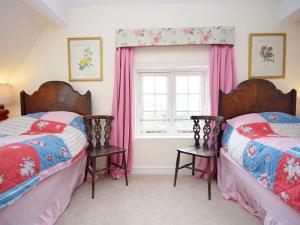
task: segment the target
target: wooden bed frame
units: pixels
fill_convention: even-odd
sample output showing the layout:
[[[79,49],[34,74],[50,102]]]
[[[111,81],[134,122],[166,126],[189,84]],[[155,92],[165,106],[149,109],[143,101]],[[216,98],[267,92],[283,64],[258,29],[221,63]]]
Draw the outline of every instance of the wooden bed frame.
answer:
[[[78,154],[78,158],[69,167],[62,170],[44,180],[12,204],[0,210],[0,224],[35,224],[42,221],[45,224],[53,224],[65,210],[70,201],[71,194],[79,185],[83,179],[84,172],[86,165],[86,155],[82,154]],[[21,102],[21,111],[22,115],[32,113],[54,111],[66,111],[75,112],[82,115],[92,114],[91,92],[87,90],[86,94],[82,95],[78,92],[74,90],[70,84],[60,81],[50,81],[41,85],[38,90],[31,95],[27,95],[25,91],[20,92]],[[30,207],[27,207],[28,203],[33,201],[43,195],[42,200]],[[51,191],[54,187],[60,190],[59,193]],[[59,207],[53,208],[53,204],[58,204],[59,199]],[[17,220],[15,214],[20,214]]]
[[[77,113],[81,115],[88,115],[92,114],[91,92],[87,91],[83,96],[77,91],[75,91],[71,85],[65,82],[59,81],[50,81],[41,85],[38,90],[31,95],[29,95],[24,91],[20,92],[21,108],[21,115],[40,112],[59,111],[68,111]]]
[[[220,152],[218,164],[221,172],[218,172],[218,184],[221,194],[227,199],[234,200],[244,207],[252,214],[254,214],[266,223],[266,221],[273,221],[269,223],[296,224],[299,220],[299,214],[287,205],[276,196],[258,183],[243,167],[239,166],[225,150]],[[244,114],[275,111],[295,115],[296,109],[296,90],[294,89],[285,94],[276,88],[274,84],[267,80],[255,79],[245,81],[239,84],[235,90],[227,94],[220,92],[219,99],[219,114],[226,119],[230,119]]]
[[[239,84],[236,89],[231,92],[226,94],[220,91],[219,96],[219,115],[225,118],[225,120],[242,115],[250,113],[269,112],[281,112],[293,115],[297,114],[296,113],[296,101],[297,93],[295,89],[293,89],[288,93],[284,93],[276,88],[274,84],[268,80],[256,79],[247,80]]]

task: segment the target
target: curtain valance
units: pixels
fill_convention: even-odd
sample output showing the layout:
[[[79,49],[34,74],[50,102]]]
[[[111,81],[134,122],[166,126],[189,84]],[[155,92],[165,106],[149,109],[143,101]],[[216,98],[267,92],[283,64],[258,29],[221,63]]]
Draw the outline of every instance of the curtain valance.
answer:
[[[210,27],[195,27],[173,28],[162,28],[140,29],[116,29],[116,47],[126,47],[149,46],[158,46],[181,45],[189,45],[212,44],[223,44],[234,45],[234,30],[235,30],[233,26],[214,26]]]

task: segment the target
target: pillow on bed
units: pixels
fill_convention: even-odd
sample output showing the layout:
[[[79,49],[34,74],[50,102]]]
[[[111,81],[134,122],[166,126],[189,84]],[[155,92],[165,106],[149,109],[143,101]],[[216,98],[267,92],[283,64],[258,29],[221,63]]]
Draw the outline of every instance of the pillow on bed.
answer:
[[[0,136],[9,135],[16,135],[25,134],[32,135],[40,133],[62,133],[65,127],[69,125],[84,132],[84,124],[80,115],[72,112],[60,111],[56,111],[54,112],[45,112],[30,114],[23,116],[19,116],[10,118],[0,123]]]
[[[286,136],[294,138],[300,138],[300,118],[288,114],[277,112],[264,112],[262,113],[256,113],[248,114],[236,117],[227,121],[228,129],[235,129],[247,131],[246,129],[259,129],[259,135],[266,136],[274,135]]]

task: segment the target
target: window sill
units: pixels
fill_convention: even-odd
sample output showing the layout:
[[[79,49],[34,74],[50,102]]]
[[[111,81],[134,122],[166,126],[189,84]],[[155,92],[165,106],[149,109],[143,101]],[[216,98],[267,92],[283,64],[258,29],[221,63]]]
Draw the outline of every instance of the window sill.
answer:
[[[190,140],[194,139],[193,136],[166,136],[168,135],[164,136],[160,136],[156,135],[151,136],[141,135],[137,135],[133,138],[137,140],[144,139],[192,139]]]

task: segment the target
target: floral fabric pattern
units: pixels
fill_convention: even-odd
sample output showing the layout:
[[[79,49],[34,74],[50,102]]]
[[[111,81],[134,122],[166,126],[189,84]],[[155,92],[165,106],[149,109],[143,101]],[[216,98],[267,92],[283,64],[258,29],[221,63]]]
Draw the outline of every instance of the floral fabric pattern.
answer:
[[[293,129],[300,130],[300,118],[288,114],[273,112],[265,112],[263,113],[247,114],[227,121],[227,126],[222,139],[222,143],[223,147],[236,162],[250,174],[264,187],[270,190],[287,204],[292,207],[300,213],[300,135],[291,137],[286,135],[286,130],[290,129],[290,125],[293,124]]]
[[[77,114],[69,112],[50,112],[46,113],[34,114],[20,117],[11,118],[0,123],[0,130],[5,136],[0,136],[0,210],[6,206],[12,203],[28,191],[36,186],[39,182],[69,166],[84,154],[84,150],[87,143],[84,132],[81,129],[84,125],[82,118]]]
[[[33,159],[32,161],[30,157],[23,157],[22,159],[23,163],[20,163],[20,174],[23,176],[32,176],[35,172],[35,168],[34,170],[35,165],[35,161]]]
[[[234,45],[234,27],[226,26],[218,26],[214,27],[195,27],[173,28],[167,28],[137,29],[116,29],[116,47],[127,47],[150,46],[157,46],[180,45],[189,45],[212,44],[225,44]]]

